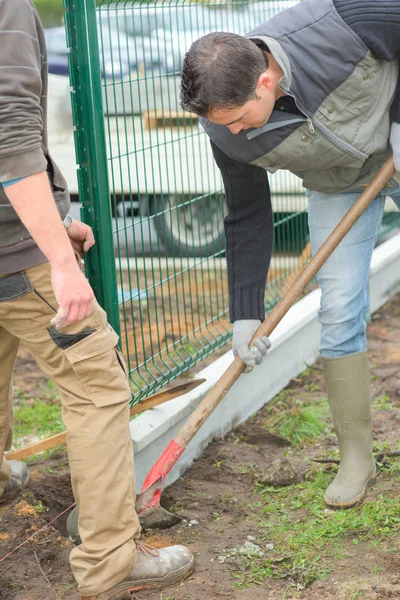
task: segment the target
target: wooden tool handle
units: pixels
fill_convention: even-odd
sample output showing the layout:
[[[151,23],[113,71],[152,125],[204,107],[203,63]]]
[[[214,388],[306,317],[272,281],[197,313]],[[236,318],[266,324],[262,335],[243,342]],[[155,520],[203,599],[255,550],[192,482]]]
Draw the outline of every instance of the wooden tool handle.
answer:
[[[206,381],[199,378],[179,384],[169,389],[157,393],[141,401],[130,409],[130,417],[160,405],[170,400],[178,397],[189,392]],[[60,446],[66,442],[66,437],[67,431],[63,432],[31,444],[25,447],[8,453],[5,457],[9,460],[20,460],[37,454],[44,451]]]
[[[283,280],[282,284],[281,293],[283,295],[289,290],[291,286],[304,269],[307,262],[312,256],[311,244],[309,240],[298,259],[298,264],[297,268],[293,271],[288,273]]]
[[[251,345],[257,337],[269,336],[291,307],[356,221],[371,203],[393,175],[395,171],[392,158],[389,158],[385,163],[354,204],[335,228],[318,251],[282,298],[268,315],[253,337]],[[224,397],[246,367],[238,356],[202,401],[175,438],[176,443],[185,448],[211,413]]]

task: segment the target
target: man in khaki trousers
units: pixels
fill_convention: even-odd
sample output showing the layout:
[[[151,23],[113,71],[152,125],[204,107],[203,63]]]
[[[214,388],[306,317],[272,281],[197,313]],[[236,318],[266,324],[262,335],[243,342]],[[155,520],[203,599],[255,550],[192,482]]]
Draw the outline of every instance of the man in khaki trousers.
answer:
[[[83,599],[110,600],[128,592],[148,588],[159,588],[179,581],[193,570],[194,558],[186,547],[176,546],[155,550],[140,542],[140,528],[135,508],[135,495],[133,453],[129,427],[129,409],[130,391],[123,360],[117,348],[118,337],[109,324],[76,260],[76,253],[82,257],[95,243],[90,227],[68,217],[69,197],[65,180],[50,156],[47,145],[46,99],[47,95],[47,64],[43,30],[31,0],[0,1],[0,32],[3,43],[0,62],[0,504],[12,501],[29,482],[29,472],[23,463],[5,460],[4,452],[10,449],[12,438],[12,412],[11,379],[20,340],[31,350],[44,373],[55,382],[60,392],[63,419],[67,429],[67,446],[74,494],[79,510],[79,531],[83,543],[71,551],[70,564]]]

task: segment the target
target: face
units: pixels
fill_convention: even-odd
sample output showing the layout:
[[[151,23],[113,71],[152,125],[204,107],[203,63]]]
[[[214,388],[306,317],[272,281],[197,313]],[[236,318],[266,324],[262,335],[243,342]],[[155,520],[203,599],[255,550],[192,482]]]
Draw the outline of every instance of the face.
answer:
[[[269,119],[273,110],[276,98],[276,93],[269,78],[265,79],[262,74],[258,83],[256,90],[257,97],[248,101],[242,106],[231,108],[221,108],[213,109],[207,117],[211,122],[226,126],[234,134],[240,133],[240,131],[263,126]]]

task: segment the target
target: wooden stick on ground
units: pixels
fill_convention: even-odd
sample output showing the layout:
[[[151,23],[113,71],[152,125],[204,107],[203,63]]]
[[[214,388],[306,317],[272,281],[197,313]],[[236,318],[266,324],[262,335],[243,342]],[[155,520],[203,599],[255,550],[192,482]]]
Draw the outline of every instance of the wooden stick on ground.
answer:
[[[390,451],[386,452],[382,452],[376,455],[375,456],[375,460],[379,462],[387,457],[396,457],[400,456],[400,451]],[[317,463],[324,464],[340,464],[340,460],[338,459],[312,459],[312,461]]]
[[[133,406],[130,410],[130,416],[135,415],[162,404],[170,400],[178,397],[194,389],[206,381],[205,379],[195,379],[188,382],[183,383],[153,395]],[[32,456],[39,453],[56,447],[66,442],[66,430],[60,433],[43,440],[36,442],[25,447],[9,453],[5,456],[9,460],[18,460]]]

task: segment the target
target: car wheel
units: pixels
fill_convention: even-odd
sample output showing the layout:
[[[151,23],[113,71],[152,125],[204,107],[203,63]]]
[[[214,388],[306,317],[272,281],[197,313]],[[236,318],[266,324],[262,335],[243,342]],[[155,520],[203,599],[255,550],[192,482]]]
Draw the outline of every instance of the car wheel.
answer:
[[[223,222],[226,212],[224,195],[220,193],[212,193],[201,197],[197,196],[192,198],[187,195],[178,195],[174,194],[156,197],[153,203],[152,213],[155,219],[155,223],[158,236],[167,254],[173,256],[200,257],[211,256],[222,253],[225,249],[225,238]]]

